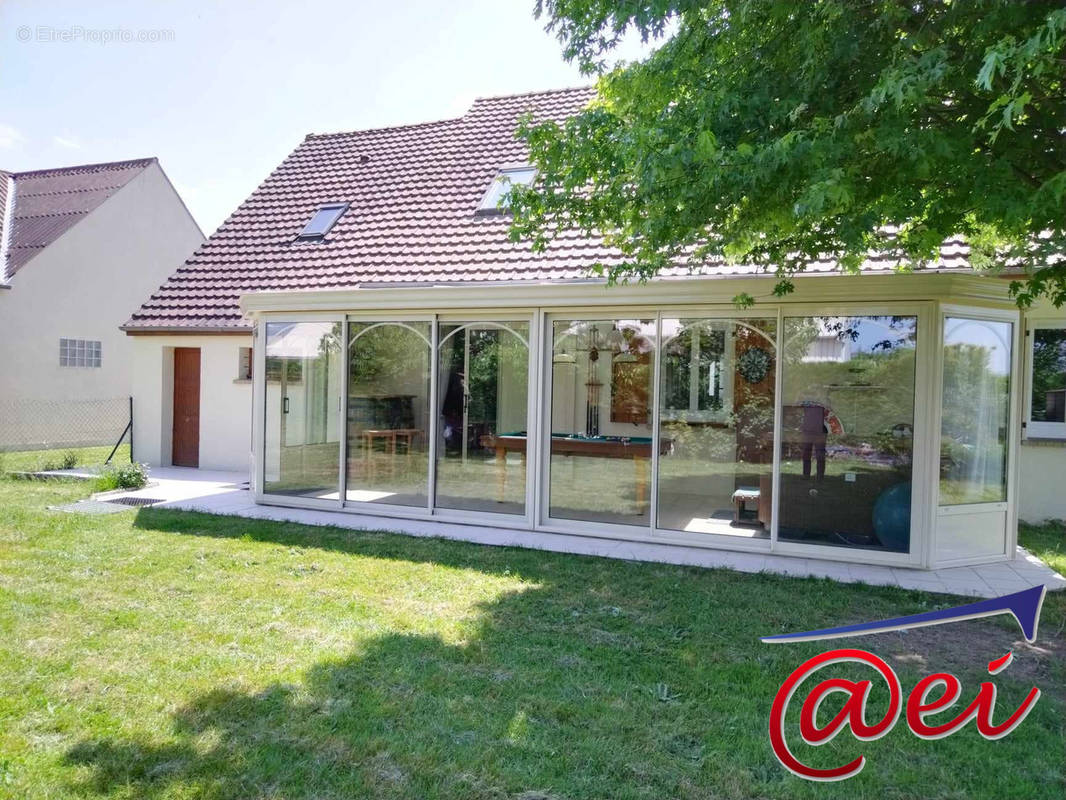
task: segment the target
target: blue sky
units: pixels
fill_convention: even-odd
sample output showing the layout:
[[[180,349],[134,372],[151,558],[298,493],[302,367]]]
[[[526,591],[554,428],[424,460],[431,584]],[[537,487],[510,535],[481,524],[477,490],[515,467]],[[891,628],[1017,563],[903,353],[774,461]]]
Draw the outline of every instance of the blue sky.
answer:
[[[389,3],[358,0],[130,2],[51,2],[47,0],[5,0],[0,7],[0,167],[14,171],[158,155],[163,167],[208,235],[309,132],[328,132],[433,120],[461,115],[475,97],[586,84],[590,81],[561,59],[559,44],[533,16],[533,0],[398,0]],[[165,41],[104,41],[116,28],[128,36],[163,37]],[[623,56],[638,57],[643,49],[633,43],[619,51]]]

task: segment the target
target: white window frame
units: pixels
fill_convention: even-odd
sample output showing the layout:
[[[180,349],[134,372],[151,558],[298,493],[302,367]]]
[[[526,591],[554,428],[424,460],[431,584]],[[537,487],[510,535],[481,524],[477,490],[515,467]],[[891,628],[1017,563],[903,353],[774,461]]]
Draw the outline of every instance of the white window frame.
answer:
[[[241,345],[238,349],[238,367],[237,376],[234,381],[237,383],[248,383],[252,381],[254,374],[254,350],[251,345],[245,346]]]
[[[699,399],[698,395],[701,390],[698,361],[701,353],[700,339],[705,331],[700,331],[701,337],[697,337],[690,348],[689,369],[688,406],[683,409],[679,408],[663,409],[659,411],[662,420],[669,421],[679,419],[683,416],[688,421],[719,422],[728,418],[733,399],[733,387],[731,382],[720,381],[722,375],[731,373],[735,366],[735,341],[730,337],[724,337],[725,348],[718,363],[717,376],[720,382],[720,393],[721,408],[717,410],[702,410],[698,409]]]
[[[524,510],[522,514],[499,513],[488,511],[471,511],[437,506],[437,465],[439,442],[435,431],[430,454],[431,462],[431,514],[434,519],[454,521],[459,523],[491,525],[503,527],[523,527],[531,530],[534,526],[536,501],[535,492],[537,453],[537,427],[536,404],[533,399],[537,392],[535,380],[538,380],[537,355],[539,351],[538,322],[534,310],[518,311],[505,310],[490,312],[479,310],[468,312],[447,311],[436,315],[434,327],[433,369],[434,379],[433,406],[431,410],[435,424],[439,424],[438,391],[440,376],[440,326],[452,324],[466,327],[487,324],[509,332],[522,339],[507,323],[522,323],[528,326],[525,342],[527,349],[527,402],[526,417],[527,443]]]
[[[1066,330],[1066,320],[1051,318],[1029,318],[1025,324],[1025,390],[1023,402],[1023,432],[1026,439],[1059,439],[1066,440],[1066,422],[1033,421],[1032,416],[1032,401],[1035,337],[1037,330]]]
[[[526,516],[444,509],[435,507],[436,434],[429,438],[428,504],[417,507],[346,501],[347,378],[339,410],[342,428],[337,500],[317,500],[262,494],[264,460],[260,451],[256,458],[256,501],[267,505],[324,508],[381,518],[391,517],[597,537],[621,541],[684,545],[732,551],[750,551],[888,566],[934,566],[938,476],[935,456],[939,442],[940,352],[943,314],[955,307],[922,294],[888,301],[866,299],[788,302],[741,311],[728,302],[691,303],[683,293],[673,292],[635,302],[623,293],[621,302],[598,302],[577,288],[569,294],[530,289],[527,296],[502,301],[491,294],[482,299],[475,290],[464,290],[461,299],[442,290],[442,302],[430,306],[412,294],[412,300],[384,295],[388,302],[376,301],[374,310],[359,307],[365,299],[329,300],[328,311],[264,309],[257,314],[258,324],[254,349],[255,449],[262,450],[265,427],[265,322],[324,320],[350,322],[432,321],[432,398],[437,398],[436,377],[439,370],[438,333],[441,322],[529,320],[530,324],[527,479]],[[667,316],[702,317],[735,320],[747,317],[776,318],[778,346],[783,332],[784,316],[863,316],[915,314],[920,318],[916,358],[915,443],[910,553],[902,554],[777,541],[778,509],[774,508],[770,541],[674,532],[657,528],[659,465],[657,447],[652,450],[649,524],[613,526],[550,517],[548,506],[550,438],[551,356],[551,323],[555,318],[584,319],[655,318],[657,334],[652,407],[658,411],[661,385],[662,319]],[[780,400],[783,360],[778,356],[775,386],[774,504],[780,501]],[[1020,369],[1022,329],[1016,311],[958,306],[970,315],[979,309],[990,316],[1015,316],[1014,370]],[[1014,414],[1012,439],[1016,444],[1022,416]],[[1014,509],[1014,466],[1007,508]],[[345,323],[343,364],[347,365],[348,329]],[[1023,391],[1015,381],[1013,403]],[[657,412],[652,440],[659,439]],[[985,555],[973,559],[973,563],[991,560]],[[431,426],[436,427],[436,413],[430,413]],[[360,309],[343,313],[337,306]]]
[[[268,335],[267,328],[270,323],[296,323],[317,322],[340,323],[342,331],[342,369],[347,370],[347,329],[343,315],[300,312],[296,313],[264,315],[258,322],[252,348],[253,418],[254,431],[253,446],[255,497],[257,503],[298,508],[340,510],[344,508],[343,493],[344,468],[347,460],[346,435],[340,437],[340,455],[338,467],[338,496],[336,500],[290,495],[272,494],[265,491],[267,404],[267,389],[266,368]],[[341,392],[339,412],[343,421],[347,418],[346,392]]]
[[[824,304],[783,304],[780,308],[778,327],[778,347],[781,352],[786,348],[784,326],[786,318],[831,317],[911,316],[916,318],[915,367],[912,468],[911,480],[912,494],[909,550],[901,553],[778,539],[781,494],[782,416],[785,358],[779,356],[776,362],[776,416],[774,440],[774,473],[772,507],[772,552],[793,556],[878,565],[917,567],[927,563],[932,521],[926,512],[933,498],[930,489],[936,473],[933,464],[931,438],[933,431],[939,427],[939,419],[934,422],[932,408],[939,403],[939,390],[931,367],[939,334],[935,314],[935,304],[927,299],[908,302],[876,303],[864,302]]]
[[[613,538],[649,541],[655,536],[654,524],[657,512],[658,433],[657,410],[659,401],[661,313],[653,307],[635,305],[630,307],[581,306],[564,309],[543,309],[540,337],[542,344],[540,356],[541,364],[541,384],[538,388],[540,430],[537,444],[539,487],[537,494],[538,508],[538,529],[552,532],[603,535],[603,528],[611,528]],[[647,487],[649,516],[648,522],[631,524],[590,522],[551,515],[550,492],[552,387],[554,344],[553,326],[556,321],[605,322],[642,319],[652,321],[656,337],[652,392],[649,398],[652,457],[648,466],[650,473]]]
[[[437,373],[436,362],[438,326],[436,313],[400,313],[394,314],[356,313],[346,315],[344,320],[342,398],[341,406],[342,420],[341,432],[342,448],[342,462],[340,466],[340,500],[342,509],[356,509],[369,513],[411,518],[429,518],[433,514],[435,491],[437,416],[435,412],[435,399],[437,395]],[[413,324],[429,324],[429,337],[425,340],[429,351],[430,384],[428,391],[428,427],[425,446],[428,460],[426,474],[426,503],[422,506],[353,500],[348,499],[347,453],[349,444],[348,413],[351,347],[352,343],[351,328],[352,324],[367,324],[372,327],[379,326],[397,325],[409,328]]]
[[[322,204],[315,210],[296,237],[296,241],[322,241],[329,233],[347,210],[350,204],[346,202],[331,202]],[[330,221],[321,231],[309,227],[322,212],[336,212]]]
[[[482,197],[477,209],[477,215],[499,215],[509,213],[510,204],[509,200],[510,190],[506,187],[514,185],[529,186],[536,178],[537,172],[533,166],[528,164],[518,164],[501,167],[493,178],[488,188]],[[532,172],[528,181],[513,181],[510,176],[515,173]],[[490,205],[489,200],[501,184],[504,188],[499,195],[497,203]]]
[[[965,566],[1012,558],[1017,545],[1017,507],[1018,451],[1020,416],[1014,411],[1008,411],[1006,493],[1004,501],[948,505],[941,505],[939,468],[934,473],[929,506],[932,513],[932,535],[928,537],[929,550],[926,562],[930,568]],[[1022,321],[1016,309],[941,302],[939,306],[935,362],[936,401],[931,409],[933,416],[934,454],[941,453],[944,362],[944,337],[948,318],[964,319],[974,321],[1005,322],[1011,324],[1010,390],[1008,397],[1008,409],[1015,409],[1022,394],[1018,377],[1022,362],[1021,349]],[[993,518],[998,514],[1004,515],[1003,548],[995,552],[955,557],[940,552],[944,536],[941,521],[956,516],[970,516],[976,525],[983,517]]]

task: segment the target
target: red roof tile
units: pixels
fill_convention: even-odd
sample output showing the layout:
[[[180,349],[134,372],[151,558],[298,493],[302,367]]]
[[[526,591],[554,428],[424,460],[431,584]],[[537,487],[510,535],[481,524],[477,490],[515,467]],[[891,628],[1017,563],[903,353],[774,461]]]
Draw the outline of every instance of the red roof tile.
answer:
[[[591,264],[619,262],[620,254],[577,232],[565,232],[541,254],[508,240],[508,218],[501,215],[478,216],[475,210],[500,167],[522,162],[526,153],[514,134],[520,116],[528,112],[541,119],[562,119],[576,112],[594,96],[591,88],[578,88],[477,100],[463,118],[400,127],[308,136],[161,288],[135,312],[123,329],[246,329],[249,325],[237,306],[240,294],[264,290],[330,289],[443,282],[531,281],[587,279]],[[317,208],[332,201],[351,204],[322,242],[301,242],[293,240]],[[966,266],[964,243],[946,242],[942,267]],[[706,268],[719,274],[748,274],[752,270],[715,263]],[[811,271],[832,271],[834,263],[812,263]],[[870,268],[887,270],[894,266],[887,258]],[[690,271],[680,268],[667,274],[686,275]]]
[[[0,252],[0,268],[6,263],[6,276],[10,278],[36,255],[157,159],[150,158],[5,174],[11,177],[0,191],[0,208],[10,212],[0,219],[0,242],[2,238],[4,221],[10,219],[6,252]],[[13,201],[13,209],[6,208]]]

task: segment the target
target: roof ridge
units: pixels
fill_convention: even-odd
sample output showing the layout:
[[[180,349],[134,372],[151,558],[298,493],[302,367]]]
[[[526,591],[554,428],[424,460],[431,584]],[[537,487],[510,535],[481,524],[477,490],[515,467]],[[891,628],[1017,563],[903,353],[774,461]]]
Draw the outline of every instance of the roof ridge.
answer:
[[[475,103],[486,101],[510,99],[531,96],[540,96],[552,94],[556,94],[586,90],[595,90],[595,85],[583,85],[541,90],[536,90],[498,95],[480,96],[475,98]]]
[[[116,188],[118,186],[109,185],[88,189],[83,188],[45,191],[33,191],[23,188],[22,195],[32,197],[56,197],[73,194],[82,194],[92,191],[104,191]],[[124,183],[119,185],[126,185]]]
[[[461,122],[464,118],[464,116],[441,119],[428,122],[381,126],[328,133],[309,133],[305,135],[304,141],[311,139],[347,137],[356,136],[369,133],[399,130],[409,130]]]
[[[136,166],[147,166],[158,161],[157,156],[109,162],[102,162],[87,164],[49,168],[9,173],[16,179],[21,178],[54,174],[69,173],[81,171],[92,171],[106,169],[115,169]]]
[[[304,140],[322,138],[334,138],[358,135],[368,133],[398,130],[410,130],[460,122],[466,119],[473,106],[484,101],[501,100],[525,97],[550,95],[595,90],[595,85],[583,85],[542,90],[538,90],[499,95],[481,96],[475,97],[472,104],[461,116],[444,118],[425,122],[394,125],[377,126],[346,131],[319,133],[307,133]]]
[[[19,220],[32,220],[63,217],[74,216],[80,216],[86,213],[85,211],[56,211],[52,212],[31,214],[24,214],[19,216]],[[36,195],[28,195],[32,197]],[[25,197],[24,193],[22,196]]]

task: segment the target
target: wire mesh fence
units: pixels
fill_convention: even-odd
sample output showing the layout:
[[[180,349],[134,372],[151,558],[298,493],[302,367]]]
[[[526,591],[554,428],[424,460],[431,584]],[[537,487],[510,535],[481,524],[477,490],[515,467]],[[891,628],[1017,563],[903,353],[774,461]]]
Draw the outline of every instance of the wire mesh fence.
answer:
[[[114,445],[122,441],[131,442],[133,405],[130,396],[89,400],[42,400],[0,399],[0,452],[27,451]]]

